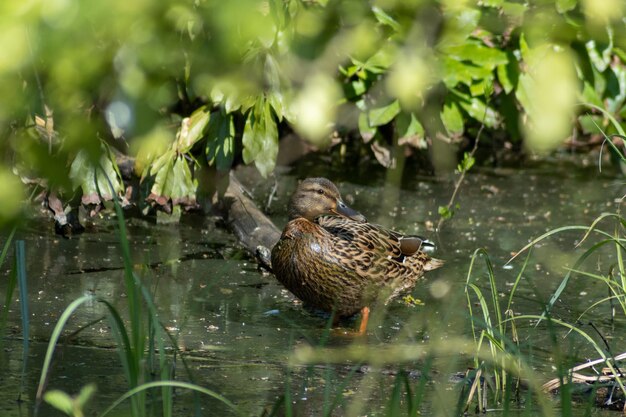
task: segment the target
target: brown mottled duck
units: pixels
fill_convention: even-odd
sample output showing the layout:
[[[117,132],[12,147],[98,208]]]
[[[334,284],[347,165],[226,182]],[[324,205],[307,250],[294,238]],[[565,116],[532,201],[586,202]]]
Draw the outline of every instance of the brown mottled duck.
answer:
[[[273,271],[280,282],[307,305],[329,312],[334,311],[337,317],[349,317],[361,311],[363,316],[359,333],[365,332],[370,304],[382,296],[386,302],[412,289],[423,273],[440,267],[444,262],[431,257],[422,250],[423,239],[415,236],[407,236],[367,222],[366,218],[345,204],[336,186],[326,178],[309,178],[300,183],[291,199],[288,208],[289,221],[285,227],[279,241],[272,250],[271,257]]]

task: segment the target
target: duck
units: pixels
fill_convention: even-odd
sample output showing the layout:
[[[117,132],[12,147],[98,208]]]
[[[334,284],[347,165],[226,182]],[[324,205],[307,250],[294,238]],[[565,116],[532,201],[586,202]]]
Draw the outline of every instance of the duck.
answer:
[[[290,200],[287,210],[289,220],[283,230],[280,238],[271,250],[271,265],[277,280],[307,306],[335,314],[335,318],[344,318],[353,316],[360,312],[362,316],[359,333],[365,333],[371,305],[379,300],[386,303],[399,296],[412,290],[424,273],[441,267],[444,261],[431,257],[425,250],[426,240],[418,236],[407,236],[367,221],[366,217],[346,204],[335,184],[326,178],[308,178],[300,182]]]

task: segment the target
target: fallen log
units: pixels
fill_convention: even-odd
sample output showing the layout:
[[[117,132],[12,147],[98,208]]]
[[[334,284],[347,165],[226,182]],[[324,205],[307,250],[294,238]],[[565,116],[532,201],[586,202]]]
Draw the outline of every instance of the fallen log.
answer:
[[[252,199],[248,197],[249,193],[232,172],[230,174],[228,188],[222,197],[218,199],[216,206],[220,215],[229,229],[233,232],[240,242],[248,251],[256,256],[261,265],[271,271],[270,250],[279,239],[281,232],[274,224],[256,205]]]

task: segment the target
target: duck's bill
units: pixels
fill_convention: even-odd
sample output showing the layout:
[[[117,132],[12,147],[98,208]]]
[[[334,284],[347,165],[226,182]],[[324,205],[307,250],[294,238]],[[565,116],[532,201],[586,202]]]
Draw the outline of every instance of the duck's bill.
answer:
[[[368,221],[362,214],[346,205],[343,201],[339,200],[337,203],[336,209],[333,211],[337,214],[351,219],[358,222],[362,222],[363,223]]]

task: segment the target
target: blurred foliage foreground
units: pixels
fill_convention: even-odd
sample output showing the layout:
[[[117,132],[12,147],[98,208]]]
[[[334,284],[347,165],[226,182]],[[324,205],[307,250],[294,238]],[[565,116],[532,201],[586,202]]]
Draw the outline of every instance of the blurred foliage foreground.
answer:
[[[197,193],[241,161],[255,165],[263,177],[274,171],[280,138],[293,131],[319,149],[340,143],[393,169],[400,157],[426,151],[435,170],[456,166],[456,153],[476,140],[482,127],[486,142],[497,148],[546,153],[581,134],[596,133],[598,125],[610,134],[619,130],[626,112],[626,46],[625,3],[621,0],[502,1],[408,0],[252,0],[138,1],[4,0],[0,5],[0,115],[2,158],[0,162],[0,224],[12,221],[20,214],[28,183],[36,182],[60,197],[98,208],[115,194],[128,197],[128,178],[122,178],[118,165],[120,155],[132,156],[134,175],[142,180],[135,189],[146,208],[174,213],[197,206]],[[200,175],[209,166],[214,175]]]

